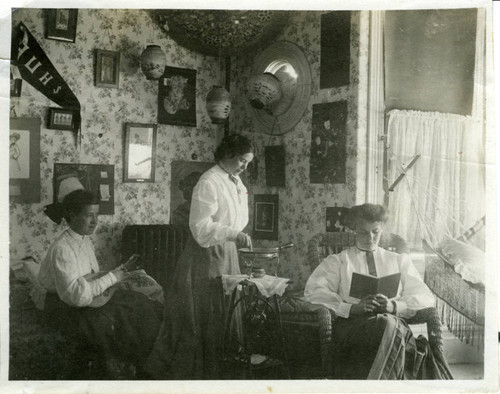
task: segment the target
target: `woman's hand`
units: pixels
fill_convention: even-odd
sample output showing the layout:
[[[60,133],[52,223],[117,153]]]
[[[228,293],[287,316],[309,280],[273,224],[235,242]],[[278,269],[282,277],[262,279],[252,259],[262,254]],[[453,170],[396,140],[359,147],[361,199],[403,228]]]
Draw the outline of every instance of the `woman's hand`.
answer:
[[[380,306],[379,302],[376,300],[376,296],[373,295],[369,295],[363,298],[362,298],[358,304],[353,304],[351,308],[350,313],[354,315],[358,315],[366,313],[372,313],[376,311]]]
[[[118,282],[120,282],[125,279],[128,275],[128,274],[123,268],[123,264],[111,271],[115,276],[116,277]]]
[[[251,251],[252,247],[252,241],[250,236],[249,235],[242,232],[240,232],[237,236],[235,242],[238,249],[243,248],[249,248]]]
[[[394,305],[393,304],[385,295],[381,294],[376,294],[375,297],[376,300],[380,305],[379,311],[378,309],[377,312],[382,313],[393,313],[394,309]]]

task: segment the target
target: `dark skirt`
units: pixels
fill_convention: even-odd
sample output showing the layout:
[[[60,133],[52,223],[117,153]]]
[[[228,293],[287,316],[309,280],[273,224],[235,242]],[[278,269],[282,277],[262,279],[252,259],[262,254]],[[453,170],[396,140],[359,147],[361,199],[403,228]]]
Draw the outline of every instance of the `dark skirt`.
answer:
[[[178,262],[176,272],[170,288],[166,290],[164,320],[152,352],[145,366],[145,371],[155,379],[220,379],[220,362],[222,358],[222,347],[225,311],[229,300],[223,293],[220,276],[224,274],[240,274],[236,247],[233,241],[207,248],[201,248],[191,236]]]
[[[431,348],[426,338],[422,336],[415,338],[407,324],[404,320],[390,314],[367,314],[346,318],[337,318],[332,326],[333,366],[332,378],[337,379],[373,379],[382,380],[405,379],[453,379],[447,363],[440,349]]]
[[[72,334],[78,333],[80,337],[105,359],[115,359],[140,366],[151,351],[154,342],[156,338],[161,324],[162,314],[162,305],[156,301],[152,301],[142,294],[137,292],[118,289],[106,304],[97,308],[86,307],[78,308],[69,306],[62,302],[56,294],[47,294],[45,311],[49,321],[60,330]]]

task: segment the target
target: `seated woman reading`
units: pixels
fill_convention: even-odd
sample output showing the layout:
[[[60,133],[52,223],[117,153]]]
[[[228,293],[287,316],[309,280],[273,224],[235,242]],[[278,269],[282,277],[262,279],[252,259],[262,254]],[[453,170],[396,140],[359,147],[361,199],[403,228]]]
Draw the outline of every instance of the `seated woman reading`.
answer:
[[[347,218],[347,225],[356,232],[356,245],[337,254],[328,256],[315,270],[307,281],[304,295],[308,301],[315,304],[322,304],[334,312],[335,320],[332,327],[333,361],[333,379],[409,379],[418,377],[413,368],[418,358],[416,354],[417,343],[404,319],[412,318],[418,310],[434,306],[434,297],[411,262],[409,255],[390,252],[378,246],[388,215],[383,205],[365,204],[351,208]],[[369,294],[360,299],[350,295],[353,273],[382,277],[399,273],[400,281],[396,296],[390,299],[383,294]],[[444,365],[432,378],[451,378],[445,360]]]
[[[117,378],[120,373],[119,364],[128,363],[135,367],[139,366],[150,352],[161,323],[162,313],[161,304],[138,292],[120,288],[113,292],[109,300],[102,306],[94,307],[93,301],[107,291],[114,285],[125,280],[130,274],[125,271],[123,265],[106,273],[101,273],[89,235],[93,234],[98,223],[99,202],[91,192],[80,189],[67,193],[62,202],[62,214],[69,226],[53,241],[40,267],[39,282],[47,291],[44,308],[50,321],[63,329],[79,331],[88,342],[94,346],[104,359],[108,378]]]

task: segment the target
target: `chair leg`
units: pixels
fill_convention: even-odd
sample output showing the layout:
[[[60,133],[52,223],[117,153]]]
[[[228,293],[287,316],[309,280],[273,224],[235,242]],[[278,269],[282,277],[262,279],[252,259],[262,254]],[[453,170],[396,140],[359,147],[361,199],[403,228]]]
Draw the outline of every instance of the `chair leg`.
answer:
[[[327,376],[331,373],[332,367],[332,352],[331,348],[332,344],[332,316],[330,312],[327,308],[321,308],[316,311],[317,317],[319,324],[319,333],[320,343],[321,359],[322,369],[325,376]]]

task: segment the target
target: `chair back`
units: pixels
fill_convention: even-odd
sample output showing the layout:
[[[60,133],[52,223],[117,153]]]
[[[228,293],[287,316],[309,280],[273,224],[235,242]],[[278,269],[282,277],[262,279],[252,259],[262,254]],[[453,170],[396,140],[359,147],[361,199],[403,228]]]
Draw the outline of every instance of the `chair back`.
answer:
[[[355,234],[351,232],[328,232],[316,234],[308,243],[308,261],[312,272],[328,255],[339,253],[345,249],[355,245]],[[409,251],[406,241],[401,237],[392,233],[383,233],[379,245],[385,249],[398,253],[408,253]]]

